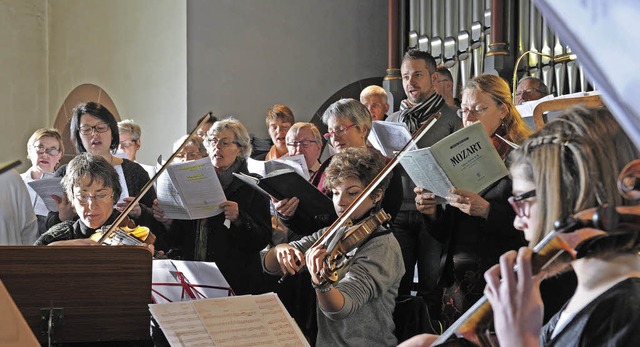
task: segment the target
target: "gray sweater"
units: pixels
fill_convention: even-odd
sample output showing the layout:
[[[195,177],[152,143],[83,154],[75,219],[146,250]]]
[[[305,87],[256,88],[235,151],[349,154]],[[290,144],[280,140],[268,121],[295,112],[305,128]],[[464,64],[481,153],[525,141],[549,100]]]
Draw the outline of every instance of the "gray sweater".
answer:
[[[356,251],[350,262],[338,272],[340,278],[333,286],[343,294],[345,301],[343,308],[336,312],[325,312],[318,307],[317,313],[318,327],[317,346],[396,346],[397,342],[394,331],[393,313],[399,285],[401,279],[404,274],[404,265],[400,247],[392,233],[385,233],[385,228],[379,227],[370,239]],[[324,231],[323,229],[298,241],[290,242],[291,245],[304,252],[313,244]]]

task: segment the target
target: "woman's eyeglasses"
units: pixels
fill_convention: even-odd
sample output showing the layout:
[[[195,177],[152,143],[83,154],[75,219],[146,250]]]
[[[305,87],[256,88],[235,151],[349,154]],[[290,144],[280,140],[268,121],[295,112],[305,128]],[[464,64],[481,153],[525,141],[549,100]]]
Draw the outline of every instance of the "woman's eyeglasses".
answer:
[[[80,134],[84,135],[88,135],[93,133],[94,129],[97,133],[104,133],[108,131],[110,129],[108,124],[104,123],[100,123],[94,126],[92,126],[84,125],[80,126],[79,130]]]
[[[42,154],[46,152],[48,154],[52,156],[55,156],[59,154],[60,152],[61,151],[57,148],[53,147],[48,148],[41,146],[34,146],[34,150],[35,150],[37,154]]]
[[[527,206],[529,206],[529,202],[531,202],[526,200],[536,196],[536,189],[529,191],[519,195],[509,197],[508,200],[509,203],[512,207],[518,217],[528,217],[528,213],[525,211]]]
[[[88,204],[90,200],[94,202],[103,202],[113,197],[113,193],[104,193],[93,195],[81,193],[82,194],[78,194],[74,195],[75,199],[81,204]]]
[[[328,141],[331,137],[342,136],[351,128],[357,125],[351,124],[346,126],[342,126],[336,129],[332,130],[328,129],[330,130],[322,136]]]
[[[307,148],[313,143],[318,143],[314,140],[304,140],[300,141],[287,142],[286,145],[286,146],[290,147],[294,147]]]
[[[469,108],[459,109],[456,111],[458,116],[461,118],[466,118],[471,114],[481,114],[485,112],[489,107],[476,107],[471,109]]]
[[[239,145],[238,141],[234,141],[227,139],[220,139],[213,137],[209,137],[205,139],[205,145],[212,147],[225,148],[230,146],[233,144]]]

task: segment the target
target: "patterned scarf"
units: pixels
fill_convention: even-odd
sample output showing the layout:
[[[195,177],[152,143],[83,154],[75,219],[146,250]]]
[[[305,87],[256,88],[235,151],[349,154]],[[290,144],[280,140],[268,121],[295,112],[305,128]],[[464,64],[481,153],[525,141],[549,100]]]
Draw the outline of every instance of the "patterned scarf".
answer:
[[[445,103],[444,99],[438,93],[433,93],[433,95],[423,102],[417,105],[414,105],[407,99],[401,101],[400,108],[401,113],[399,119],[407,125],[409,132],[413,134],[428,118],[430,116],[441,109]]]

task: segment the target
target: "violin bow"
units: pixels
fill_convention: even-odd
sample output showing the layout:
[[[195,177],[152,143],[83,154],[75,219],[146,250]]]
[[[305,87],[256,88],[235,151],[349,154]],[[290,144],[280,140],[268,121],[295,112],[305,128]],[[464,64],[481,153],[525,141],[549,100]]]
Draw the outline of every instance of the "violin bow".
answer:
[[[201,121],[189,134],[180,146],[172,154],[150,180],[147,182],[136,196],[120,214],[112,224],[97,242],[101,244],[114,233],[116,229],[122,222],[126,218],[129,213],[153,185],[155,181],[166,169],[180,151],[184,148],[191,138],[191,137],[195,135],[198,129],[212,117],[212,112],[207,112]]]
[[[335,232],[344,224],[348,221],[355,210],[368,198],[370,194],[374,192],[377,187],[393,168],[395,168],[401,159],[410,147],[413,144],[417,143],[431,128],[439,118],[441,114],[439,112],[430,116],[414,134],[410,140],[405,145],[387,164],[369,184],[365,188],[347,208],[342,215],[335,220],[310,248],[312,248],[318,245]]]

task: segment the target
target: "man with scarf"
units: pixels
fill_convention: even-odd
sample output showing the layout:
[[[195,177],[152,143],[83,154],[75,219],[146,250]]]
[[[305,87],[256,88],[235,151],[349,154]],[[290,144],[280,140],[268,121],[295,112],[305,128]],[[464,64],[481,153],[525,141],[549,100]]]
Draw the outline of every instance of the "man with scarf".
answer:
[[[434,86],[438,79],[435,59],[429,53],[417,50],[410,50],[404,55],[401,67],[401,72],[404,90],[408,98],[401,102],[400,110],[390,115],[387,121],[404,123],[412,134],[433,114],[440,113],[439,119],[419,143],[420,148],[430,146],[462,127],[461,119],[457,115],[454,109],[449,107],[441,96],[435,92]],[[436,280],[438,272],[441,248],[439,243],[428,234],[422,217],[416,209],[413,190],[416,186],[402,169],[403,196],[404,196],[400,210],[393,223],[394,233],[401,246],[406,271],[399,288],[399,295],[408,295],[413,289],[414,268],[417,261],[419,282],[417,290],[418,295],[423,297],[429,308],[433,319],[439,316],[440,296],[436,290]]]

